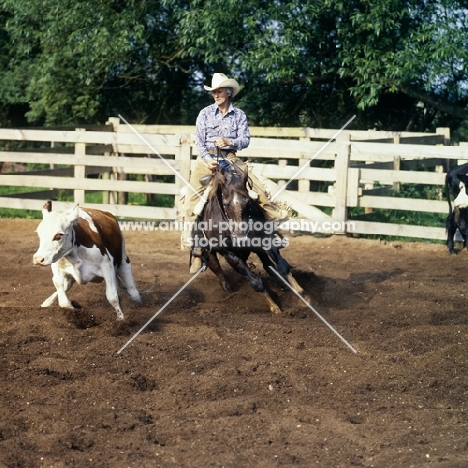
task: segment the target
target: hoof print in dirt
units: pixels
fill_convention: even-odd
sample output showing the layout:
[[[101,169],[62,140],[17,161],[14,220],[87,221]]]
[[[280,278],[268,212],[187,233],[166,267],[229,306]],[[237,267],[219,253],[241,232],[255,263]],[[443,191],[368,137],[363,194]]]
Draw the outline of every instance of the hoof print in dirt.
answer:
[[[131,377],[133,387],[140,391],[151,391],[155,389],[156,389],[156,385],[155,381],[143,375],[139,374]]]
[[[66,441],[65,444],[68,449],[74,450],[82,452],[90,448],[94,445],[94,443],[91,439],[73,436],[70,440]]]
[[[141,326],[141,322],[138,322],[135,320],[124,319],[123,321],[116,321],[110,324],[112,327],[111,335],[115,337],[122,336],[130,336],[134,334],[137,329]]]
[[[364,417],[361,415],[351,415],[346,419],[352,424],[363,424],[365,421]]]
[[[309,310],[303,307],[303,302],[302,304],[298,304],[298,307],[290,310],[288,312],[289,317],[299,318],[303,319],[309,317],[310,315]]]
[[[91,328],[100,325],[95,315],[87,313],[82,309],[73,309],[65,312],[66,317],[76,328],[83,329]]]

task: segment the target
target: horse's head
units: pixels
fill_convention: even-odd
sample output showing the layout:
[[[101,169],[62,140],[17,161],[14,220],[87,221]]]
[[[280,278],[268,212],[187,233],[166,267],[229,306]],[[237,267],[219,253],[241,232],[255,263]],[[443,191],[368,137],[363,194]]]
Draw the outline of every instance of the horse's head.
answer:
[[[247,187],[248,177],[248,170],[246,166],[244,172],[229,168],[219,168],[214,172],[213,187],[215,193],[219,200],[226,218],[230,221],[231,234],[240,237],[246,237],[248,230],[248,226],[246,213],[246,209],[250,200]]]

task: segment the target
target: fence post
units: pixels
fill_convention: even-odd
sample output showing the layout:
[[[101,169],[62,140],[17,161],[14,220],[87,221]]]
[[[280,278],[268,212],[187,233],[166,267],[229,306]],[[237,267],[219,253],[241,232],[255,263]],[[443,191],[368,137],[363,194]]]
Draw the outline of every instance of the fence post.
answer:
[[[279,159],[278,162],[278,167],[286,167],[287,165],[287,160],[285,159]],[[286,184],[286,180],[282,179],[279,179],[277,182],[278,188],[280,188],[282,187]]]
[[[450,128],[446,127],[439,127],[437,128],[436,129],[436,134],[445,136],[444,137],[444,141],[443,145],[446,146],[451,146],[451,139]]]
[[[298,178],[298,192],[301,193],[306,193],[310,192],[310,181],[307,179]],[[310,168],[310,160],[309,158],[307,159],[299,159],[298,162],[299,167],[303,167],[308,164]]]
[[[394,170],[399,171],[401,168],[401,156],[399,155],[395,155],[394,157],[393,168]],[[401,185],[398,181],[393,184],[393,190],[399,192],[401,187]],[[400,142],[400,135],[398,134],[394,136],[394,144],[399,146]]]
[[[189,181],[190,177],[192,161],[192,140],[191,135],[185,134],[180,136],[179,142],[180,140],[179,154],[175,154],[175,160],[180,162],[180,169],[179,173],[185,180]],[[183,207],[181,206],[180,197],[176,194],[175,201],[175,207],[178,213],[181,213]],[[179,191],[185,186],[184,182],[180,177],[175,177],[175,183]]]
[[[86,166],[74,164],[74,179],[86,179]],[[85,204],[85,190],[81,189],[74,189],[74,204]],[[86,142],[75,142],[75,149],[74,153],[77,157],[86,155]],[[87,129],[80,128],[76,128],[74,132],[85,132]]]
[[[299,178],[298,181],[298,192],[301,193],[308,193],[310,190],[310,181],[306,179],[303,179]],[[303,167],[307,164],[310,168],[310,158],[302,158],[298,160],[298,165],[299,167]],[[311,139],[308,135],[308,132],[306,128],[304,130],[304,134],[305,136],[300,137],[299,140],[302,141],[311,141]]]
[[[117,204],[118,197],[117,192],[103,191],[102,194],[102,204]],[[112,125],[113,130],[114,134],[118,132],[118,128],[120,124],[120,119],[117,117],[109,117],[105,125]],[[112,169],[109,169],[108,171],[101,174],[102,179],[107,180],[116,180],[116,175]],[[117,147],[114,144],[113,146],[112,155],[118,155]],[[110,155],[109,153],[104,155]]]
[[[109,204],[110,200],[109,193],[109,191],[102,191],[102,204]],[[109,172],[104,172],[100,174],[100,177],[104,180],[109,180]],[[105,151],[104,156],[110,156],[110,153]]]
[[[333,231],[337,234],[345,234],[347,217],[347,186],[351,144],[350,140],[351,138],[349,132],[344,132],[338,136],[337,141],[339,143],[335,163],[336,178],[335,195],[336,199],[333,214],[333,220],[341,223],[341,231]]]

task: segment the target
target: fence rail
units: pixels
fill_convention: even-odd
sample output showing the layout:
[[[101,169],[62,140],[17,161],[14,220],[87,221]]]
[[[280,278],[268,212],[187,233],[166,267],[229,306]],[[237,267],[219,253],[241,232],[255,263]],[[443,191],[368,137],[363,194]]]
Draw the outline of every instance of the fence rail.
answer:
[[[159,220],[175,220],[180,210],[178,193],[185,184],[197,154],[193,138],[195,126],[133,126],[160,155],[155,155],[129,127],[113,117],[104,129],[0,129],[0,181],[2,186],[21,187],[21,193],[0,196],[0,208],[39,210],[44,199],[57,197],[60,190],[73,194],[73,201],[54,203],[59,210],[78,204],[86,204],[85,194],[89,192],[102,192],[102,203],[86,203],[90,207],[105,209],[120,217]],[[458,163],[468,161],[468,145],[451,146],[449,129],[438,129],[435,134],[403,132],[342,131],[334,142],[329,141],[338,131],[331,129],[292,128],[269,128],[251,127],[251,144],[239,155],[249,159],[257,174],[264,179],[272,193],[281,192],[279,197],[290,203],[300,218],[317,221],[334,220],[336,225],[348,226],[350,208],[362,208],[366,214],[376,209],[385,209],[432,213],[447,213],[447,203],[443,199],[431,200],[390,196],[403,184],[422,184],[436,187],[442,193],[446,169],[452,160]],[[445,228],[385,223],[368,221],[365,214],[352,222],[353,233],[391,235],[432,239],[445,239]],[[137,193],[170,196],[172,206],[146,206],[121,203],[121,193]],[[25,172],[19,172],[18,167],[28,168]],[[281,188],[288,182],[287,191]]]

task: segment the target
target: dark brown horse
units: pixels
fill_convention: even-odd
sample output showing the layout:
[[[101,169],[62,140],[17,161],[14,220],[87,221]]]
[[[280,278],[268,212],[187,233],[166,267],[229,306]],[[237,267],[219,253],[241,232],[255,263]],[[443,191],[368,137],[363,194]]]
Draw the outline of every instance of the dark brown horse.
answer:
[[[303,290],[292,276],[289,264],[280,254],[280,248],[287,246],[287,241],[277,234],[275,223],[266,220],[264,213],[258,203],[249,196],[248,184],[249,180],[247,166],[242,172],[236,165],[226,168],[216,168],[212,175],[204,178],[204,185],[211,187],[203,213],[197,223],[194,233],[194,239],[195,247],[201,247],[203,261],[216,275],[223,289],[227,292],[232,292],[231,286],[219,263],[217,254],[221,254],[232,268],[246,278],[252,288],[261,294],[269,305],[272,312],[277,314],[281,312],[279,306],[275,303],[266,289],[263,280],[252,272],[246,262],[252,252],[258,255],[267,273],[278,280],[277,275],[269,269],[272,267],[289,283],[294,290],[301,294]]]

